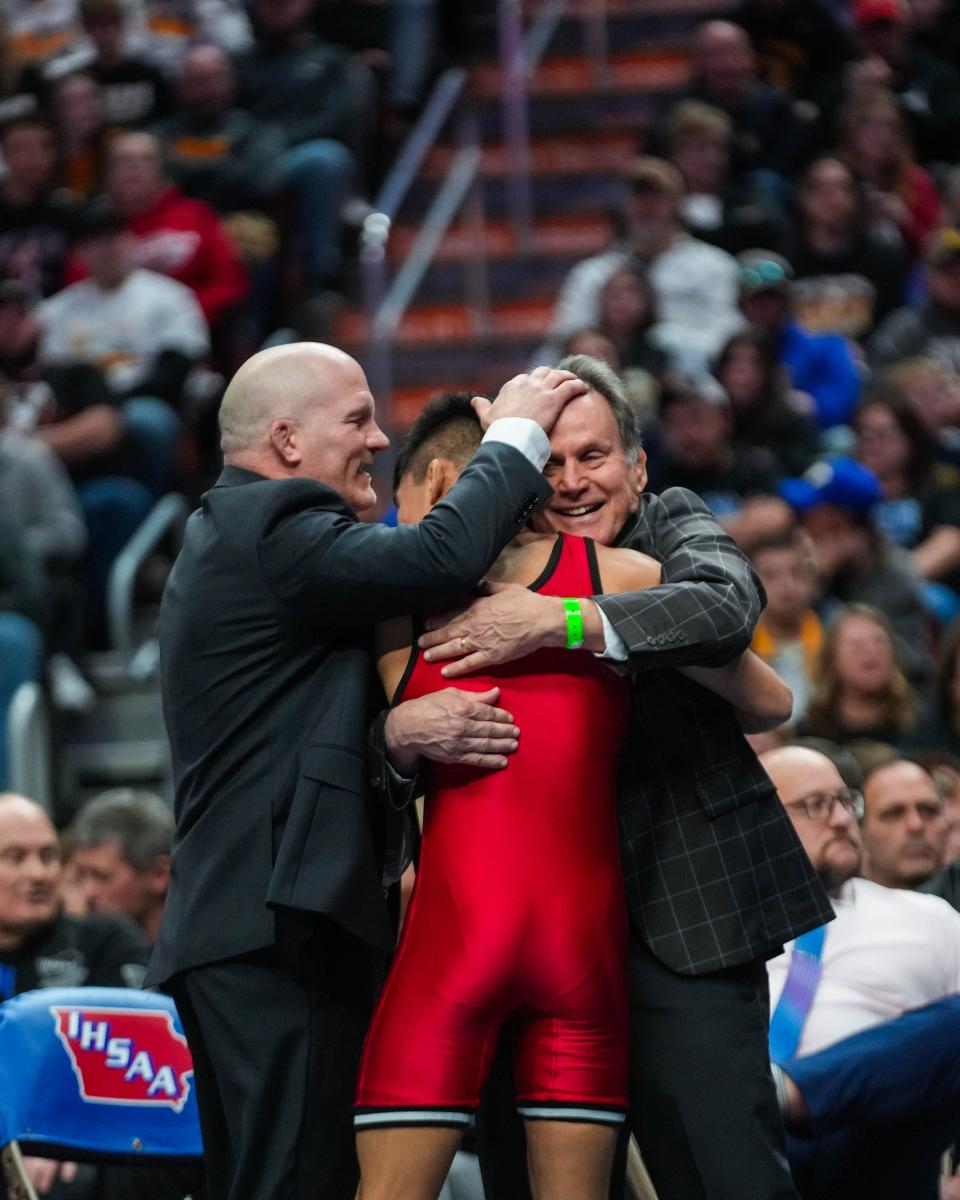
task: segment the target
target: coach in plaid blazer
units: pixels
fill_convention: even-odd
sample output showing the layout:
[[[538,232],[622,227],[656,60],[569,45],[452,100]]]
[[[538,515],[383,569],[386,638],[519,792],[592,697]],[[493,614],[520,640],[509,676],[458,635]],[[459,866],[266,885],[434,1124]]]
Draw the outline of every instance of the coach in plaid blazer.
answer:
[[[770,1083],[766,1041],[769,1007],[765,961],[799,933],[832,919],[832,910],[768,778],[745,739],[729,704],[669,668],[686,662],[719,663],[741,652],[760,613],[762,593],[749,565],[696,496],[675,488],[658,497],[646,493],[618,542],[662,559],[666,591],[597,600],[626,646],[635,675],[631,719],[618,790],[621,850],[631,923],[631,1123],[661,1200],[796,1200],[782,1153],[782,1132]]]
[[[696,495],[682,489],[670,489],[661,496],[643,494],[637,513],[628,520],[617,543],[661,558],[665,586],[643,594],[597,598],[600,606],[627,647],[635,677],[630,728],[621,769],[618,800],[625,883],[634,929],[655,957],[672,971],[692,977],[770,957],[801,932],[829,920],[833,912],[768,778],[745,739],[730,704],[668,668],[692,662],[717,666],[743,651],[761,611],[761,588],[750,566]]]
[[[798,1200],[789,1175],[767,1053],[769,1006],[765,960],[779,952],[786,941],[833,918],[832,910],[770,781],[747,742],[729,704],[670,669],[684,664],[723,665],[747,648],[763,605],[762,589],[750,565],[696,495],[674,488],[660,496],[644,493],[615,541],[661,560],[663,585],[641,593],[594,598],[626,648],[634,681],[631,723],[621,768],[618,798],[621,849],[631,924],[631,1123],[661,1200]],[[537,626],[535,595],[521,600],[531,608],[522,646],[483,646],[481,630],[502,628],[507,606],[519,602],[502,594],[484,597],[434,637],[447,646],[441,657],[456,657],[453,647],[465,636],[475,669],[479,652],[491,663],[529,653],[540,644],[556,644],[556,629]],[[485,1105],[480,1116],[496,1121],[482,1156],[489,1200],[529,1194],[510,1135],[497,1112],[503,1105]]]

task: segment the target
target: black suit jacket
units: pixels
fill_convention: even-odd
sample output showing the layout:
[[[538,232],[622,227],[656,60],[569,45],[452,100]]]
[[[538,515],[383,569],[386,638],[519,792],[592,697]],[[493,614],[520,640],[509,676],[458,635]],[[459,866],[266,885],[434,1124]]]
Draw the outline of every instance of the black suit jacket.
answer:
[[[188,522],[185,540],[164,594],[159,620],[164,713],[173,756],[177,822],[170,890],[147,981],[160,984],[187,968],[273,945],[277,911],[324,915],[370,946],[388,948],[393,941],[381,883],[378,806],[372,798],[365,752],[373,672],[367,637],[373,622],[455,599],[475,583],[550,490],[542,475],[513,447],[491,444],[481,447],[451,493],[421,524],[397,529],[359,523],[339,493],[309,479],[272,480],[229,466]]]
[[[833,911],[770,780],[743,735],[729,704],[668,668],[690,664],[721,665],[748,648],[763,602],[762,589],[750,565],[697,496],[682,489],[669,489],[660,496],[644,494],[638,513],[627,524],[618,542],[661,560],[663,586],[636,593],[596,598],[629,650],[634,679],[631,723],[621,764],[618,809],[625,884],[633,929],[664,964],[679,973],[695,975],[771,956],[788,940],[833,918]]]

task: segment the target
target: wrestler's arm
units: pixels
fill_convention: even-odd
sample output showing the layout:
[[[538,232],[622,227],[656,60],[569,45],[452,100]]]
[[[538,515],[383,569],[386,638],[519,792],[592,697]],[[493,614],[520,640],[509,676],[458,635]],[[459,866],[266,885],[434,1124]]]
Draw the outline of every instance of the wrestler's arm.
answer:
[[[743,731],[750,734],[765,732],[778,728],[790,720],[793,706],[792,692],[771,667],[751,651],[746,651],[737,659],[723,667],[713,668],[693,666],[678,668],[679,672],[729,702]]]
[[[690,666],[677,668],[680,673],[729,702],[734,709],[742,728],[748,733],[763,732],[777,727],[788,721],[792,711],[792,694],[771,668],[751,652],[747,651],[731,663],[717,668]],[[656,560],[629,549],[597,547],[597,558],[604,595],[614,596],[656,586],[661,582],[661,565]]]
[[[763,588],[748,561],[697,496],[676,487],[659,496],[643,495],[637,521],[629,536],[629,547],[655,557],[662,565],[661,581],[655,586],[595,597],[583,603],[583,649],[627,660],[632,671],[676,668],[688,665],[721,666],[734,660],[748,648],[764,602]],[[483,596],[469,608],[423,636],[420,643],[431,659],[449,660],[442,673],[450,679],[527,655],[540,647],[566,645],[565,613],[561,599],[522,593],[515,585],[487,585]],[[619,641],[619,650],[607,644],[607,626]]]

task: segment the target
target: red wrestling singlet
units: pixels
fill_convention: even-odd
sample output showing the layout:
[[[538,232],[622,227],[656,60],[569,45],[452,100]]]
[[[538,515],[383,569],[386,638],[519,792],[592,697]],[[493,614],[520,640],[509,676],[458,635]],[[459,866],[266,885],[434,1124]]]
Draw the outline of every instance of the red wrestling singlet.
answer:
[[[501,1026],[510,1018],[515,1030],[515,1072],[519,1109],[526,1118],[620,1123],[627,1105],[628,1021],[626,962],[627,921],[615,818],[615,780],[628,709],[627,682],[588,652],[543,650],[518,662],[457,681],[457,686],[478,691],[501,686],[500,706],[511,712],[520,731],[519,746],[505,770],[492,772],[430,763],[421,856],[415,887],[395,960],[366,1040],[358,1081],[355,1122],[358,1129],[396,1125],[466,1125],[477,1106]],[[554,596],[587,596],[601,591],[593,542],[561,535],[535,590]],[[449,687],[437,664],[427,664],[415,649],[394,702]]]

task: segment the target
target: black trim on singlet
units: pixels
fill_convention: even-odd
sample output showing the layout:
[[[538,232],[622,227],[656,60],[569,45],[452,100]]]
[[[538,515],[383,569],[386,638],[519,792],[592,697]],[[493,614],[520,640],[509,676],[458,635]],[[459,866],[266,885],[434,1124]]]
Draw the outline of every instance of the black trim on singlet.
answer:
[[[565,539],[565,535],[561,533],[556,536],[555,542],[547,562],[540,575],[526,589],[537,593],[549,580],[557,568],[562,552]]]
[[[598,595],[603,594],[603,586],[599,567],[596,544],[592,537],[585,539],[585,546],[593,594]]]
[[[452,1105],[418,1105],[414,1106],[358,1106],[354,1108],[353,1121],[355,1129],[359,1132],[369,1129],[431,1127],[466,1129],[474,1119],[477,1108]]]
[[[409,656],[402,675],[389,702],[391,708],[396,706],[400,701],[415,668],[419,653],[418,639],[425,629],[423,618],[421,614],[415,614],[412,619],[413,632]]]
[[[425,628],[422,615],[418,614],[413,619],[413,637],[409,657],[400,680],[389,703],[392,708],[400,702],[415,668],[419,655],[418,637],[423,633]],[[563,549],[565,534],[557,534],[548,561],[538,577],[528,586],[528,590],[537,592],[547,583],[557,569]],[[591,580],[593,580],[593,569],[591,565]],[[592,547],[592,541],[587,543]]]

